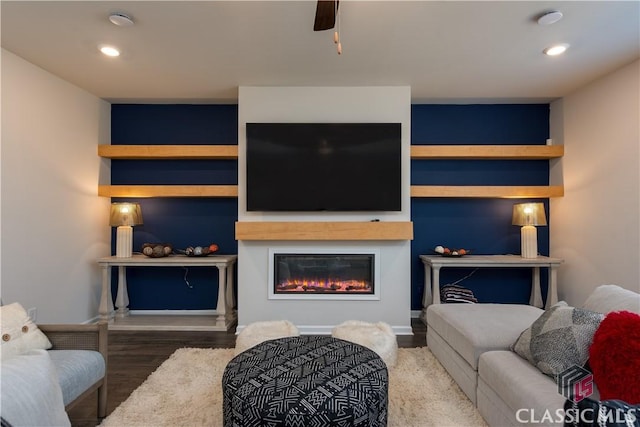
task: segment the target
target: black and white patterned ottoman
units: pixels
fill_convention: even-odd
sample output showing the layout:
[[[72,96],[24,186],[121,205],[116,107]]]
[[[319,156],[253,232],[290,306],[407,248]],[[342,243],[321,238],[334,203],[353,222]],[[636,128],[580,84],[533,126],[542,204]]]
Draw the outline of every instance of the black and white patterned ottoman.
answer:
[[[269,340],[247,350],[233,358],[226,367],[222,378],[224,427],[283,426],[317,427],[324,426],[387,426],[388,372],[385,363],[375,352],[361,345],[328,336],[310,336],[306,335]]]

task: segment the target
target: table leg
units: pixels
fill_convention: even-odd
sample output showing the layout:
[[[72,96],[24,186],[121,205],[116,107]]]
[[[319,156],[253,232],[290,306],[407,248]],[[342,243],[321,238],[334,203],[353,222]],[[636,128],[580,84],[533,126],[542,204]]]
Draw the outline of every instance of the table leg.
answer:
[[[111,291],[111,267],[103,264],[102,269],[102,284],[101,297],[99,307],[99,314],[100,320],[104,321],[108,321],[112,319],[114,315],[114,310]]]
[[[552,265],[549,269],[549,279],[547,296],[545,308],[546,310],[558,302],[557,291],[557,271],[558,265]]]
[[[428,306],[433,303],[432,293],[432,289],[431,267],[425,263],[424,266],[424,277],[425,275],[424,283],[424,287],[423,294],[421,320],[422,318],[423,323],[427,323],[426,313]]]
[[[530,299],[529,304],[539,308],[543,307],[541,292],[540,277],[540,267],[532,267],[532,285]]]
[[[226,279],[227,266],[218,266],[218,274],[219,278],[218,283],[219,283],[217,304],[216,311],[217,316],[216,321],[216,327],[225,327],[225,329],[227,325],[226,320]]]
[[[125,317],[129,315],[129,307],[128,309],[129,302],[127,285],[126,274],[126,267],[122,266],[118,266],[118,288],[117,292],[116,301],[117,310],[116,315],[119,317]]]
[[[233,267],[234,265],[230,265],[227,269],[226,286],[226,301],[227,311],[233,314],[235,311],[236,305],[234,291]]]
[[[434,267],[436,266],[432,267],[433,275],[433,292],[432,290],[433,298],[433,304],[439,304],[441,303],[440,294],[440,283],[439,276],[440,266]]]

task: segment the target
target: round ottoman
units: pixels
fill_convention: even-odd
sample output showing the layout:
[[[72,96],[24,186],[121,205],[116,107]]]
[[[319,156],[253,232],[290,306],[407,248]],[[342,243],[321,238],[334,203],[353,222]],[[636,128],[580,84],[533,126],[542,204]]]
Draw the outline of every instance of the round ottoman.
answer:
[[[222,381],[224,426],[386,426],[387,420],[388,385],[388,371],[385,363],[375,352],[361,345],[328,336],[308,336],[282,338],[266,341],[241,353],[231,360],[225,369]]]

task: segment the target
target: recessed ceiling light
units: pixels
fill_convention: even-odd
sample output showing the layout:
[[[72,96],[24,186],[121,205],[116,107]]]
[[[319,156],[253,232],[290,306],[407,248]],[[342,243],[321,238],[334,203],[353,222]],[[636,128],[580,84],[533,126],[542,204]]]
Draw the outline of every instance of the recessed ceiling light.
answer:
[[[134,24],[133,19],[129,16],[123,13],[116,12],[109,15],[109,21],[115,25],[124,27],[128,26],[132,26]]]
[[[558,45],[551,46],[543,50],[543,52],[547,55],[551,56],[555,56],[559,55],[563,53],[568,49],[569,45],[570,44],[556,44]]]
[[[562,19],[563,15],[560,11],[550,11],[543,14],[537,19],[537,23],[540,25],[547,26],[555,23]]]
[[[99,49],[104,55],[112,57],[116,57],[120,55],[120,53],[118,49],[112,46],[101,46]]]

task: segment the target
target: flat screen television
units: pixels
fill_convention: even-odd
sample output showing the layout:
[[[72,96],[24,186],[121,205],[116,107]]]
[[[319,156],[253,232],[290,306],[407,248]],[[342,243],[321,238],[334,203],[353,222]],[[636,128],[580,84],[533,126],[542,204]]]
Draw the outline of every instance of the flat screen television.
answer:
[[[246,195],[247,211],[401,211],[401,123],[246,123]]]

